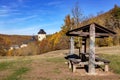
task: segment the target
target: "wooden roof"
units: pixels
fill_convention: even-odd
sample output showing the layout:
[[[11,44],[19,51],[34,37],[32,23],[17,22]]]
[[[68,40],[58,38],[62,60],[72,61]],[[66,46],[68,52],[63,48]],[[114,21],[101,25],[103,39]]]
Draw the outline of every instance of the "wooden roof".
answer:
[[[82,27],[71,30],[66,33],[67,36],[72,36],[85,37],[89,37],[90,34],[89,33],[90,25],[92,24],[87,24],[89,25],[82,26]],[[99,38],[103,37],[114,36],[116,33],[115,32],[104,27],[98,24],[94,23],[91,23],[95,25],[95,37]]]

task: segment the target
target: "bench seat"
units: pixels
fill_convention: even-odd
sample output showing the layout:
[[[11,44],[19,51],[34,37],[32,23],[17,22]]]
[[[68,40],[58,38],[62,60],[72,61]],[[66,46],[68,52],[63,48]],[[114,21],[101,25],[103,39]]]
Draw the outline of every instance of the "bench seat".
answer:
[[[81,59],[69,58],[68,59],[69,63],[68,61],[69,68],[72,68],[72,71],[75,72],[76,71],[76,67],[77,67],[80,66],[78,67],[88,65],[90,63],[88,61],[82,62]],[[109,71],[109,66],[107,65],[111,62],[105,59],[99,58],[101,57],[96,57],[95,60],[95,65],[105,65],[104,69],[106,73],[107,72]]]

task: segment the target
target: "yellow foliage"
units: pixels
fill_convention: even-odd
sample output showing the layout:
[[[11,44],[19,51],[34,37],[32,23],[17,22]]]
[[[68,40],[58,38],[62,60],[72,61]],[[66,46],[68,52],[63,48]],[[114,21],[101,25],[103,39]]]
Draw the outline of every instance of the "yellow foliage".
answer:
[[[107,42],[108,46],[113,46],[113,39],[114,38],[110,37],[108,39],[107,37]]]
[[[12,56],[13,50],[8,50],[7,55],[8,56]]]

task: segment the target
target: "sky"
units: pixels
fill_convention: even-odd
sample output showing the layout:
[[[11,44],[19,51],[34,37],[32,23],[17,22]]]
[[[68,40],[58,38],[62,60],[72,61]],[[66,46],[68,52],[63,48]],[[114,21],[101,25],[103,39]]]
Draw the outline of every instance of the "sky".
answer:
[[[47,34],[52,34],[56,32],[60,31],[61,28],[64,23],[65,16],[68,14],[70,14],[72,13],[71,9],[72,10],[76,3],[77,2],[79,2],[79,6],[82,11],[82,13],[84,16],[95,15],[100,12],[104,12],[108,11],[113,8],[116,3],[119,7],[120,5],[120,0],[0,0],[0,34],[18,35],[36,35],[40,29],[44,29],[45,30]]]

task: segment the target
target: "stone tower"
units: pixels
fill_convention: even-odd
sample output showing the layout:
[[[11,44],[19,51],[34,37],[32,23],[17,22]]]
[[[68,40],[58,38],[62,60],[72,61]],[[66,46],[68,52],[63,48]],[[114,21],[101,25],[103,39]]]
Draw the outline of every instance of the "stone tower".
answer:
[[[38,41],[42,41],[45,37],[46,39],[46,33],[43,29],[40,29],[39,33],[38,31]]]

